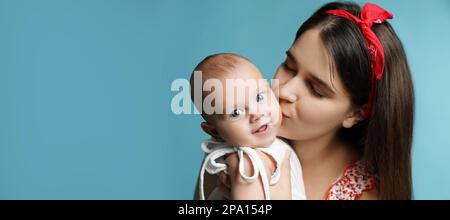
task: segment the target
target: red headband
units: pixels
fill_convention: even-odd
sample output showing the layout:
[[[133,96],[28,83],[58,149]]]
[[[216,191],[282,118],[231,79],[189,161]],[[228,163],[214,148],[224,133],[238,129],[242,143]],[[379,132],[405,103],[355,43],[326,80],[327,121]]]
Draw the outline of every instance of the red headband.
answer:
[[[384,51],[382,46],[378,38],[372,30],[371,28],[374,23],[382,23],[387,19],[392,19],[393,15],[389,12],[382,8],[374,4],[370,3],[366,3],[363,7],[361,13],[361,19],[344,10],[339,9],[331,10],[326,11],[326,13],[334,15],[352,20],[358,24],[365,38],[365,43],[369,51],[370,56],[372,73],[371,80],[371,87],[368,100],[368,104],[364,110],[364,116],[365,118],[369,117],[373,106],[374,89],[375,77],[379,80],[382,77],[384,65]]]

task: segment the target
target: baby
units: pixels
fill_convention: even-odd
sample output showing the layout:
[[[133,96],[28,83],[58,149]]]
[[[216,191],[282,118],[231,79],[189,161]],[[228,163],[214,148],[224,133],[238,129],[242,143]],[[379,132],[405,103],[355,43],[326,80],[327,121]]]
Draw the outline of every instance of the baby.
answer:
[[[270,200],[270,185],[277,183],[280,177],[280,168],[286,152],[291,151],[290,166],[291,173],[292,199],[306,199],[300,162],[290,146],[276,137],[278,129],[281,123],[281,113],[278,101],[267,82],[256,66],[247,59],[239,55],[233,54],[216,54],[207,57],[198,64],[191,77],[191,97],[205,121],[201,123],[201,128],[213,138],[203,142],[201,146],[206,155],[200,171],[199,192],[199,198],[205,200],[204,183],[205,171],[212,175],[223,171],[231,176],[231,192],[230,199],[256,200],[265,199]],[[239,162],[236,170],[230,170],[224,159],[227,154],[237,153]],[[218,199],[222,198],[217,188],[209,195],[208,199]],[[207,101],[212,103],[208,110]],[[201,87],[201,93],[194,93]],[[195,98],[196,94],[199,98]]]

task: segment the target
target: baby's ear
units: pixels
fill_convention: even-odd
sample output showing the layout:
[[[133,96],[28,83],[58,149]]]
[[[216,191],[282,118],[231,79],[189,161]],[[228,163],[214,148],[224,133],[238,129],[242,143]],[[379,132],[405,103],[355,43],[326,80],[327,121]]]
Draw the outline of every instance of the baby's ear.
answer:
[[[206,122],[202,122],[201,125],[201,127],[203,130],[205,132],[216,139],[220,141],[224,141],[223,140],[220,136],[216,129],[212,126]]]

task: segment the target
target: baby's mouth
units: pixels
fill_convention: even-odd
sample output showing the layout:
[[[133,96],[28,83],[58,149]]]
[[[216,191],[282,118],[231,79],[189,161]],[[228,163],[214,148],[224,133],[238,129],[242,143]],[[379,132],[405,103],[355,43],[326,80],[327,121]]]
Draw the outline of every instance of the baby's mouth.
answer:
[[[263,125],[258,128],[254,133],[258,133],[266,131],[268,127],[267,123],[266,125]]]
[[[262,124],[258,127],[256,127],[258,128],[251,133],[257,134],[255,133],[262,133],[268,130],[269,127],[272,123],[270,119],[268,119],[262,123],[259,124]]]

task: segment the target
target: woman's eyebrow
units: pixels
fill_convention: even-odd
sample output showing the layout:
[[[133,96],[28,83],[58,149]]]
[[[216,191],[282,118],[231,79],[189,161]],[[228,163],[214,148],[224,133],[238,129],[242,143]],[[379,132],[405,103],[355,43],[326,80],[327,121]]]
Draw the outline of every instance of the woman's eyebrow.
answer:
[[[336,94],[335,90],[330,87],[329,85],[319,78],[312,74],[309,74],[311,80],[318,84],[323,88],[332,94]]]

